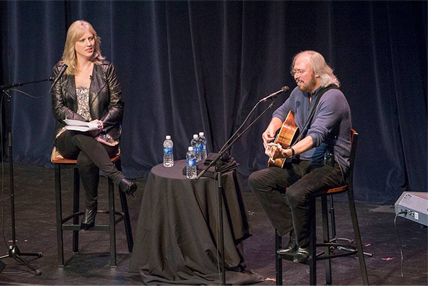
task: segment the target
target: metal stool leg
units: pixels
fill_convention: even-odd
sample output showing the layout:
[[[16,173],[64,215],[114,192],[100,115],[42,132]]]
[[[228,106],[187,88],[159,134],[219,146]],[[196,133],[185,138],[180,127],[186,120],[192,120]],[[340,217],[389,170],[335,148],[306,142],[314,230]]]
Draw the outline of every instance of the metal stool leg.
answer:
[[[133,241],[132,230],[130,220],[129,212],[126,195],[125,193],[119,191],[119,194],[121,203],[122,211],[124,215],[124,222],[126,235],[127,239],[128,250],[131,254],[132,253],[133,245]]]
[[[310,199],[311,209],[310,220],[310,246],[309,244],[310,252],[310,256],[308,262],[310,270],[310,285],[316,285],[316,256],[317,258],[316,251],[316,240],[317,242],[316,233],[316,201],[315,197],[314,197]]]
[[[355,238],[356,247],[358,251],[358,255],[363,284],[364,285],[369,285],[368,277],[367,272],[364,255],[363,249],[360,232],[358,223],[355,203],[352,189],[351,188],[348,194],[349,206],[351,214],[351,219],[352,221]]]
[[[80,186],[80,177],[79,172],[77,168],[74,168],[73,173],[74,173],[73,180],[74,181],[73,186],[73,214],[75,214],[79,212],[79,208]],[[72,248],[74,253],[77,253],[79,250],[79,230],[74,230],[72,236]],[[73,224],[78,225],[79,223],[79,215],[78,217],[77,215],[73,217]]]
[[[55,167],[55,186],[56,208],[56,213],[57,235],[57,243],[58,261],[58,265],[61,267],[65,266],[64,265],[63,240],[62,219],[62,209],[61,186],[61,167],[59,164],[55,164],[54,169]]]
[[[324,194],[321,198],[322,212],[323,234],[323,239],[324,243],[328,243],[330,242],[329,233],[328,214],[327,205],[327,199],[325,195]],[[325,268],[326,284],[331,286],[332,282],[331,261],[331,259],[326,259],[325,262]],[[325,254],[328,256],[331,254],[329,246],[325,246],[324,249]]]
[[[108,178],[108,186],[109,208],[109,222],[110,244],[110,263],[111,267],[116,267],[116,242],[115,221],[115,205],[114,188],[114,184],[112,179]]]
[[[276,285],[282,285],[283,281],[282,272],[282,260],[279,256],[277,252],[277,250],[281,249],[282,247],[282,237],[277,234],[277,230],[275,228],[275,250],[276,276]]]

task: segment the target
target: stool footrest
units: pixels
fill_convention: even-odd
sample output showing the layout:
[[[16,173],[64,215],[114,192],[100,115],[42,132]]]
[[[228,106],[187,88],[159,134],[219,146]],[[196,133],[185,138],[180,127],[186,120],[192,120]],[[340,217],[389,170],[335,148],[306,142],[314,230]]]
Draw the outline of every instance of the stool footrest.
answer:
[[[349,244],[346,244],[334,242],[325,242],[323,243],[318,243],[317,242],[316,247],[325,247],[327,246],[337,248],[340,250],[339,248],[352,248],[352,250],[356,250],[356,249],[353,245]]]
[[[88,230],[84,230],[87,231],[107,231],[111,228],[110,227],[109,225],[96,225],[94,226]],[[79,224],[72,224],[70,225],[63,225],[62,228],[64,230],[76,231],[80,231],[81,229],[81,225]]]
[[[348,256],[357,254],[358,251],[357,250],[353,250],[353,251],[346,252],[338,254],[322,255],[318,256],[317,259],[318,260],[334,259],[333,258]]]
[[[68,216],[62,220],[62,224],[63,224],[76,217],[77,216],[85,215],[84,214],[84,212],[77,212]],[[115,220],[115,224],[116,224],[124,219],[125,215],[124,212],[116,211],[115,210],[115,215],[118,216],[119,216],[119,218]],[[98,209],[97,214],[109,214],[109,211],[105,210],[99,210]]]
[[[63,224],[72,219],[76,217],[80,216],[84,214],[84,212],[76,212],[78,213],[74,213],[62,219],[61,223]]]
[[[294,254],[291,253],[287,254],[278,254],[277,252],[277,258],[290,261],[293,261],[294,257]],[[325,252],[320,252],[316,254],[316,260],[321,260],[326,258],[320,258],[324,253]],[[302,264],[309,265],[309,263],[311,259],[311,257],[305,261],[304,261],[299,264]]]

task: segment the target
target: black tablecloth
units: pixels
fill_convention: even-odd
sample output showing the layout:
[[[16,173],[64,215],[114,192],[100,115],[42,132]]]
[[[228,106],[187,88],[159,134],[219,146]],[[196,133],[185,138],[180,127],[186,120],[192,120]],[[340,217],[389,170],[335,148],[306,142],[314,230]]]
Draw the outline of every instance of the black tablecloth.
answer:
[[[216,182],[212,179],[203,177],[198,180],[189,180],[181,173],[185,163],[185,159],[175,163],[174,167],[168,168],[158,165],[153,168],[150,174],[145,188],[138,220],[136,237],[129,268],[130,272],[140,272],[144,283],[207,284],[214,284],[222,282],[219,272],[220,259],[217,253],[216,245],[220,240]],[[226,272],[226,279],[228,284],[247,284],[260,282],[264,279],[259,275],[245,269],[245,264],[240,248],[242,241],[251,235],[240,187],[235,171],[231,171],[222,176],[224,190],[223,209]]]

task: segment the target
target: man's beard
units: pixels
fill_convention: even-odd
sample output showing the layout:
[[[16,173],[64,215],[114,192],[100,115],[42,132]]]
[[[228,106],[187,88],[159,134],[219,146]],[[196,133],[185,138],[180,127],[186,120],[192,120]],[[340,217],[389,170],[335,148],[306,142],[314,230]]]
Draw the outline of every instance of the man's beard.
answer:
[[[311,79],[309,83],[302,86],[300,87],[299,85],[299,90],[303,92],[304,93],[312,93],[316,85],[316,81],[315,76],[313,73]]]

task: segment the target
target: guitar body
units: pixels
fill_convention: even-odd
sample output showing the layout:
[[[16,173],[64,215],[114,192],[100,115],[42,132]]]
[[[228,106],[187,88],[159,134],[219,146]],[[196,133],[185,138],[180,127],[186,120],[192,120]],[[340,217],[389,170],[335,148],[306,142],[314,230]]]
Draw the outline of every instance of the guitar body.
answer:
[[[289,148],[294,142],[299,132],[298,127],[295,122],[294,112],[290,110],[277,135],[274,141],[274,143],[280,144],[284,149]],[[282,168],[286,162],[286,158],[277,158],[273,160],[271,159],[268,160],[268,167],[278,167]]]

